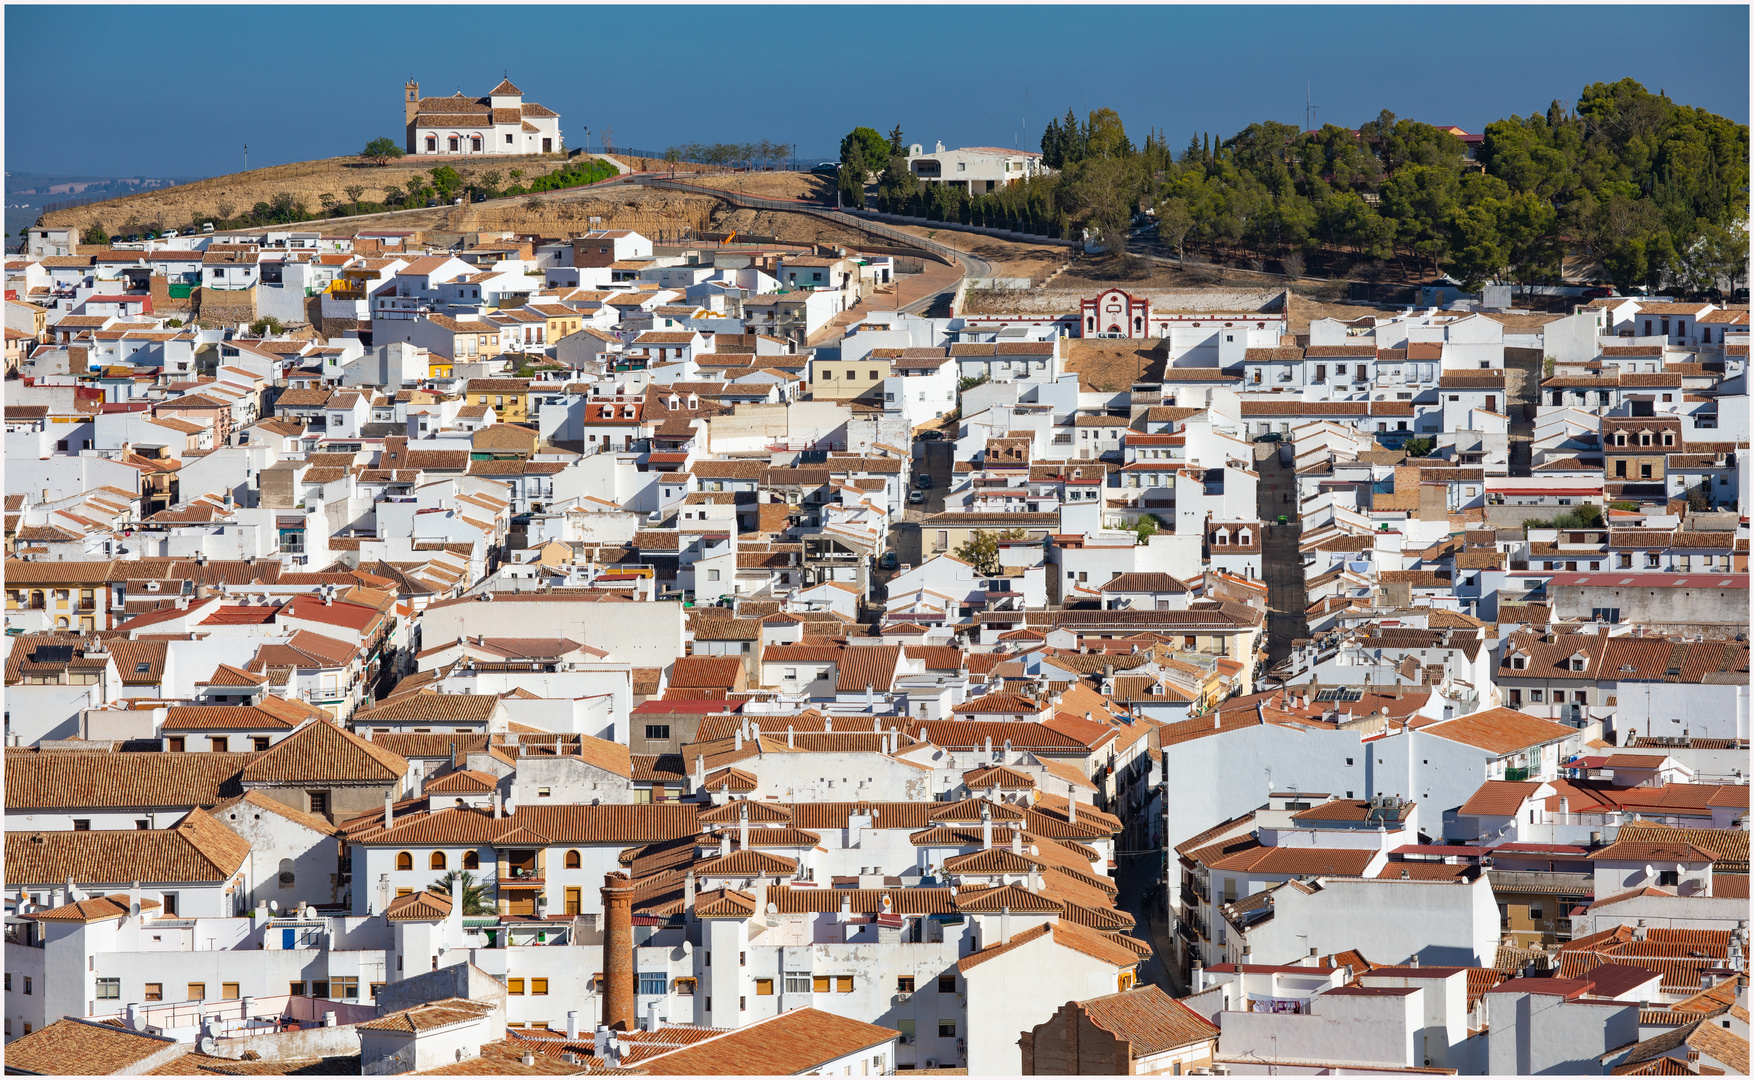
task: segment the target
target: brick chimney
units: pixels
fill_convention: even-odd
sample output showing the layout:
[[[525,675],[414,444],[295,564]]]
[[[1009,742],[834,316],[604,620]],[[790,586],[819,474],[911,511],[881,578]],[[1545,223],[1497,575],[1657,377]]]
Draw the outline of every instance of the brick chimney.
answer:
[[[604,914],[603,963],[604,995],[602,1020],[611,1030],[632,1031],[638,1024],[634,984],[634,953],[632,929],[632,906],[634,888],[628,875],[619,871],[607,873],[601,892]]]

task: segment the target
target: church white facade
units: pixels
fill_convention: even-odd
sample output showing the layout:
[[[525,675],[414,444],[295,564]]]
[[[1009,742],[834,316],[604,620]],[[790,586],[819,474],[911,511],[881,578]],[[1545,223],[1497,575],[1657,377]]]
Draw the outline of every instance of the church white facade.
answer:
[[[405,85],[406,154],[428,156],[517,155],[564,153],[559,114],[537,103],[526,103],[520,89],[505,79],[484,97],[474,98],[458,95],[420,98],[418,83],[411,81]]]

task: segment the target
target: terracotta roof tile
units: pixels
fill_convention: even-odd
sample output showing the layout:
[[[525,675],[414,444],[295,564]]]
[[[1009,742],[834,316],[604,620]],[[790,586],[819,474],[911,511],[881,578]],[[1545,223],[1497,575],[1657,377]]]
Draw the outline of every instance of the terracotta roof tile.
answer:
[[[130,882],[226,882],[250,854],[250,844],[198,808],[172,828],[153,830],[104,830],[33,833],[11,832],[6,835],[5,873],[11,885],[58,884],[69,880],[95,884]]]

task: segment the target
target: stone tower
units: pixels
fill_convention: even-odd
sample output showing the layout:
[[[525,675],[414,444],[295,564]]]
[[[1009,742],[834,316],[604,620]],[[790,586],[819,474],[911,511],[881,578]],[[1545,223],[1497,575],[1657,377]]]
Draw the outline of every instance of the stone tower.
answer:
[[[419,93],[418,82],[411,80],[405,84],[405,124],[412,124],[418,112]]]

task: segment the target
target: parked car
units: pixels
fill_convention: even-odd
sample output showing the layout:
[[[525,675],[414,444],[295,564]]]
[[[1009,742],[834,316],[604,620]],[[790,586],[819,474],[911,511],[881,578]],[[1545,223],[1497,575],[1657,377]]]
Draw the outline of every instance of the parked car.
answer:
[[[922,432],[917,436],[918,440],[923,441],[941,441],[944,437],[944,433],[940,430],[935,429]]]
[[[487,196],[485,192],[478,191],[474,194],[473,201],[477,203],[487,201]]]
[[[1587,299],[1607,298],[1614,295],[1614,291],[1608,287],[1598,286],[1587,289],[1581,294],[1582,298]]]
[[[818,164],[810,170],[813,174],[826,175],[837,175],[839,170],[838,164],[831,162],[824,162]]]
[[[907,501],[910,505],[917,505],[923,503],[926,497],[923,491],[916,489],[909,493]]]
[[[883,570],[892,570],[897,567],[899,561],[895,552],[891,551],[885,553],[880,559],[878,563],[878,567]]]
[[[916,480],[916,487],[923,489],[930,489],[933,485],[931,475],[922,473]]]

